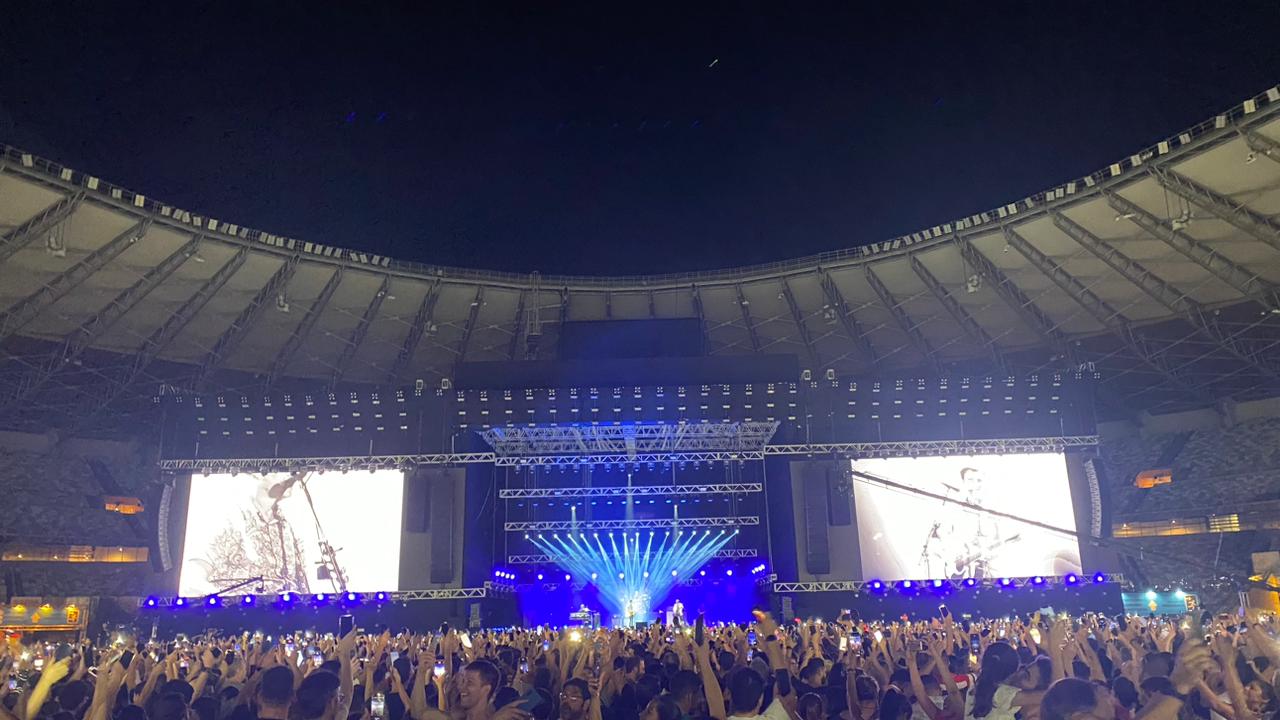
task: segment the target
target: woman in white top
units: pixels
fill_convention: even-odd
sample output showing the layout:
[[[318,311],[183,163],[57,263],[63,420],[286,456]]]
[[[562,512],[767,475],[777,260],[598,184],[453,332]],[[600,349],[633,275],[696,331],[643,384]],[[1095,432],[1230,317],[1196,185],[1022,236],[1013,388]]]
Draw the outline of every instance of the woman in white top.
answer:
[[[983,654],[980,671],[976,682],[968,694],[966,705],[966,718],[970,720],[1014,720],[1019,710],[1028,707],[1038,706],[1044,692],[1024,690],[1019,687],[1024,679],[1019,675],[1020,659],[1015,649],[1007,643],[995,642],[990,645]]]

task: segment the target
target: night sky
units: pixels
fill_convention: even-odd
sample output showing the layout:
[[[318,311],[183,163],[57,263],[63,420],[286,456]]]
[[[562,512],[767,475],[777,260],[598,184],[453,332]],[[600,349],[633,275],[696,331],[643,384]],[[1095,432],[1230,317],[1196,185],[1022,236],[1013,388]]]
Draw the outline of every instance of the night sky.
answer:
[[[7,1],[0,25],[0,140],[186,209],[288,236],[430,263],[527,272],[623,274],[693,270],[767,261],[878,241],[1002,204],[1089,172],[1162,139],[1280,81],[1280,2],[843,3],[821,8],[788,2],[760,3],[423,3],[416,9],[330,9],[323,3]]]

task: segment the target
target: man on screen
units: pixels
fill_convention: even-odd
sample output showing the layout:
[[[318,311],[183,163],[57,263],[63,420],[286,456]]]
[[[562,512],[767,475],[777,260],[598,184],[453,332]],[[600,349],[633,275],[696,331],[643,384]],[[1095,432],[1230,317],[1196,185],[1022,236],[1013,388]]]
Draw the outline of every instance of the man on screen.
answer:
[[[963,467],[959,473],[959,489],[961,502],[973,507],[953,509],[948,535],[953,553],[949,570],[953,579],[973,578],[981,579],[990,575],[992,560],[997,550],[1004,545],[1017,540],[1017,535],[1002,541],[1000,517],[972,508],[985,508],[982,472],[975,467]]]

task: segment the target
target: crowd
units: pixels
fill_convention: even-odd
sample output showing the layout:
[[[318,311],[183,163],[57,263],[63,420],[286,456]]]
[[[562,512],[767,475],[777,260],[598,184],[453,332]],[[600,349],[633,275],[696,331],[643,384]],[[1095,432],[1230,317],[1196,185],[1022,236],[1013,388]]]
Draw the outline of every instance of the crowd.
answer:
[[[944,609],[930,622],[863,622],[846,612],[835,622],[797,622],[780,627],[764,612],[750,624],[628,630],[526,629],[365,634],[355,629],[340,637],[309,632],[286,636],[178,637],[165,643],[118,636],[107,646],[7,644],[0,652],[0,679],[7,684],[0,720],[548,720],[750,720],[1270,720],[1277,717],[1276,681],[1280,660],[1277,619],[1257,614],[1177,619],[1097,616],[975,620],[955,617]]]

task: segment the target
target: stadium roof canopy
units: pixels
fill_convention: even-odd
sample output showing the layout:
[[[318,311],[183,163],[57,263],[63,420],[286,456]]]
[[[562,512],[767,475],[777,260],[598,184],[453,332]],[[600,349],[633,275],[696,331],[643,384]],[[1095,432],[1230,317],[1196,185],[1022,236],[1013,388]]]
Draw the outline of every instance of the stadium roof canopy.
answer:
[[[1089,175],[998,207],[873,244],[765,265],[661,276],[576,277],[525,275],[421,265],[244,228],[228,218],[176,207],[6,146],[0,156],[0,398],[0,427],[81,431],[114,427],[166,385],[201,391],[259,391],[265,387],[405,384],[421,378],[433,385],[462,361],[554,357],[557,329],[564,320],[700,318],[711,354],[795,353],[818,379],[829,368],[842,377],[1026,373],[1096,367],[1113,408],[1161,412],[1280,393],[1280,88],[1273,88],[1205,122]]]

